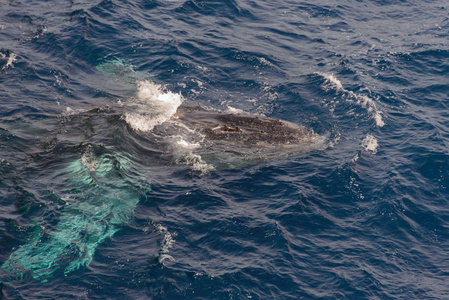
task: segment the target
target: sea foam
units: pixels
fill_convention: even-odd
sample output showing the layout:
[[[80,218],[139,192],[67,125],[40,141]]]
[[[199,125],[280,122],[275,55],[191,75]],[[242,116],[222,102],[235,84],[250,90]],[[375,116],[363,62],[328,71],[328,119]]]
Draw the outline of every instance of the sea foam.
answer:
[[[369,134],[367,135],[366,135],[362,141],[361,145],[364,150],[367,151],[372,152],[373,154],[377,153],[378,147],[378,143],[377,139],[373,136]]]
[[[5,63],[0,63],[0,65],[3,64],[3,66],[1,66],[0,70],[4,70],[5,69],[10,68],[12,69],[14,67],[13,64],[16,60],[17,56],[16,54],[10,51],[0,51],[0,61],[2,61]]]
[[[382,117],[382,113],[377,107],[374,100],[365,95],[360,95],[344,88],[340,80],[337,79],[334,74],[328,73],[317,73],[325,79],[325,84],[324,82],[323,88],[327,91],[332,89],[338,92],[344,93],[348,97],[347,101],[355,103],[366,109],[368,113],[370,113],[375,122],[377,127],[383,127],[385,124]]]

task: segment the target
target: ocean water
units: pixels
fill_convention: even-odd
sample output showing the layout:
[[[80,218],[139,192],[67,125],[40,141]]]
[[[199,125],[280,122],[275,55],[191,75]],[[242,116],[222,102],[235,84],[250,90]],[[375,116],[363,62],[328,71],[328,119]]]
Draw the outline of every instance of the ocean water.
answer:
[[[0,19],[0,299],[449,299],[449,7],[446,1],[343,0],[339,1],[166,0],[108,1],[1,1]],[[197,127],[176,121],[176,110],[191,102],[212,112],[264,116],[298,124],[315,133],[314,138],[294,147],[250,146],[208,140]]]

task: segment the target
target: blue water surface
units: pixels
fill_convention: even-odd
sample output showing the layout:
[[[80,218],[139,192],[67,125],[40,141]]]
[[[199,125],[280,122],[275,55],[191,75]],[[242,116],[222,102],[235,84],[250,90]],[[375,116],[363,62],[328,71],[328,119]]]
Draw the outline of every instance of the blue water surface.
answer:
[[[0,1],[0,274],[2,298],[11,299],[449,299],[449,107],[449,7],[446,1],[290,1],[215,0],[59,1]],[[139,101],[139,89],[146,84],[159,87],[160,95],[182,95],[183,99],[217,111],[236,110],[285,120],[315,131],[324,141],[320,146],[268,156],[253,149],[232,152],[225,163],[212,144],[181,155],[167,139],[180,134],[171,132],[162,136],[134,129],[129,117],[138,112],[149,119],[154,107]]]

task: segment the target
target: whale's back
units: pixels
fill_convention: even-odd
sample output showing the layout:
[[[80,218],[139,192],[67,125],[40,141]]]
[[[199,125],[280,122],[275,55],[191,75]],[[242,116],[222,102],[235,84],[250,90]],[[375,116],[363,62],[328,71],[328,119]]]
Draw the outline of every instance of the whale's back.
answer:
[[[212,111],[206,110],[199,107],[181,107],[178,111],[178,119],[191,127],[197,128],[200,131],[210,140],[257,146],[288,146],[312,142],[317,138],[316,134],[302,126],[297,125],[293,123],[278,119],[243,113],[232,113]]]

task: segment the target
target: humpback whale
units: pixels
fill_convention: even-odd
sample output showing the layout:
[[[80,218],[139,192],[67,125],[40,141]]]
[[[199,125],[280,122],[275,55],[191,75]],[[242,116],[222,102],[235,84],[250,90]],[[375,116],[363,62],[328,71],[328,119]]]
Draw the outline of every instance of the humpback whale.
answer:
[[[178,109],[177,113],[172,117],[198,130],[205,135],[206,139],[212,141],[218,141],[250,146],[282,146],[289,147],[302,144],[314,142],[318,136],[312,131],[307,130],[305,127],[283,120],[245,113],[221,112],[207,110],[198,105],[195,106],[182,104]]]
[[[141,197],[145,196],[152,189],[147,179],[136,175],[143,171],[135,172],[136,168],[151,167],[179,163],[189,165],[191,169],[206,173],[211,170],[233,169],[278,157],[322,148],[324,138],[305,127],[283,120],[242,112],[207,109],[197,103],[186,101],[178,94],[167,91],[159,85],[147,80],[134,80],[135,73],[129,66],[116,62],[102,65],[99,71],[117,74],[128,74],[130,83],[125,82],[124,86],[138,87],[137,95],[116,103],[87,111],[67,109],[67,115],[62,115],[55,138],[58,142],[50,149],[44,149],[43,155],[34,155],[38,166],[45,159],[45,165],[51,165],[60,184],[49,184],[49,194],[39,195],[48,203],[55,203],[53,209],[41,212],[41,216],[32,222],[28,229],[30,236],[24,244],[13,251],[1,267],[9,276],[21,278],[27,274],[42,281],[48,281],[55,272],[67,274],[89,264],[94,258],[96,247],[114,234],[131,219]],[[167,254],[169,246],[165,244],[160,251],[159,263],[173,259]],[[47,223],[44,217],[49,214],[58,216],[57,223]],[[161,234],[167,237],[167,230],[161,230]]]
[[[146,132],[136,130],[136,134],[141,134],[150,141],[155,135],[161,143],[166,145],[165,155],[172,156],[176,164],[185,164],[190,165],[192,170],[202,173],[207,173],[213,170],[223,170],[236,169],[285,156],[307,152],[323,148],[325,138],[302,126],[283,120],[234,110],[222,111],[206,108],[197,103],[187,101],[183,101],[174,114],[169,117],[165,121]]]
[[[310,145],[323,140],[320,136],[302,126],[283,120],[252,114],[237,110],[231,111],[221,111],[213,109],[207,109],[198,103],[186,100],[179,94],[171,92],[161,85],[146,79],[130,65],[119,59],[115,59],[101,64],[96,68],[104,74],[110,76],[114,79],[111,91],[116,92],[117,82],[121,82],[125,87],[128,82],[133,90],[137,85],[137,91],[136,95],[123,104],[126,109],[124,120],[136,131],[145,132],[153,131],[162,135],[176,135],[183,131],[182,126],[203,135],[205,141],[213,141],[212,148],[218,143],[223,144],[227,143],[259,148],[266,147],[277,147],[292,148],[296,147],[302,149],[309,148]],[[176,130],[169,130],[170,125],[178,125]],[[160,125],[163,129],[156,127]]]

